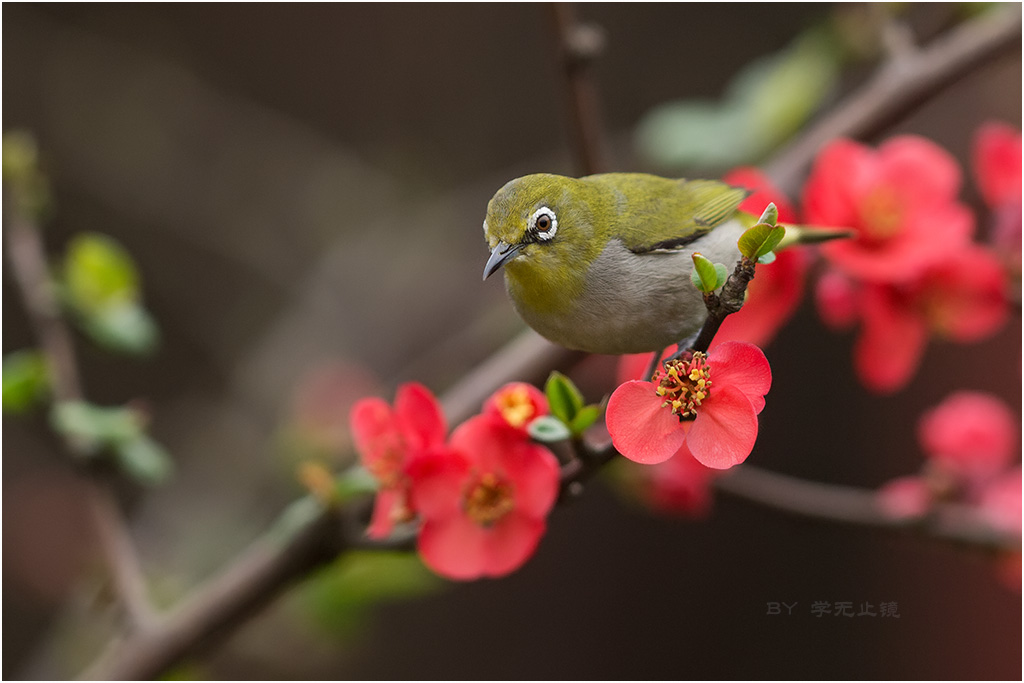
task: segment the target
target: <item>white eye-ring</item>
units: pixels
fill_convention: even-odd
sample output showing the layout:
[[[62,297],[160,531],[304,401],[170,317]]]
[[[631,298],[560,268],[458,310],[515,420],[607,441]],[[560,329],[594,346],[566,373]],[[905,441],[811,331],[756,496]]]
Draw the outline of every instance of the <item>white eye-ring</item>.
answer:
[[[487,235],[489,231],[489,227],[487,222],[485,218],[482,225],[484,234]]]
[[[537,238],[541,240],[549,240],[553,238],[557,230],[557,218],[554,212],[547,207],[541,207],[534,212],[529,219],[528,224],[528,229],[536,234]]]

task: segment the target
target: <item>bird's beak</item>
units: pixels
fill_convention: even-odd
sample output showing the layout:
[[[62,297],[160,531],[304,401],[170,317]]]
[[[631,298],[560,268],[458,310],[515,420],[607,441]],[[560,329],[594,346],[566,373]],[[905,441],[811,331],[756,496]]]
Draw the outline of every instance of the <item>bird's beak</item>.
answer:
[[[484,269],[483,280],[485,280],[497,270],[505,263],[514,258],[525,245],[524,243],[514,244],[510,245],[502,241],[498,243],[492,251]]]

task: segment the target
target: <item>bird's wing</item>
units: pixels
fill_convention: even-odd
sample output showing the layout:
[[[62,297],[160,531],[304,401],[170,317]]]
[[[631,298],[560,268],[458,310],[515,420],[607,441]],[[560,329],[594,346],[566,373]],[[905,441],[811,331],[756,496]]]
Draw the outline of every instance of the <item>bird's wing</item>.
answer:
[[[635,254],[678,250],[690,244],[703,235],[735,216],[739,205],[749,194],[748,190],[733,187],[718,180],[674,180],[636,174],[616,174],[615,187],[634,186],[619,193],[617,205],[618,233],[625,246]]]

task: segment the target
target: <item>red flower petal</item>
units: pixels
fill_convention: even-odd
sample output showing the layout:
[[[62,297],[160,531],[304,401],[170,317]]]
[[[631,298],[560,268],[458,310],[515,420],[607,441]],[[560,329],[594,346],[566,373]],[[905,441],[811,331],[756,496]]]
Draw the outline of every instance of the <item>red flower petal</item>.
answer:
[[[855,345],[854,354],[855,367],[861,381],[867,388],[880,393],[887,393],[899,389],[908,381],[918,365],[927,341],[927,328],[923,319],[901,301],[899,295],[890,288],[883,286],[865,287],[862,303],[863,329]]]
[[[834,330],[841,331],[853,326],[860,314],[860,294],[856,283],[847,276],[836,270],[828,270],[819,277],[816,287],[816,301],[819,314],[825,324]]]
[[[953,253],[926,273],[919,298],[930,326],[935,331],[961,342],[979,341],[996,331],[1005,321],[1008,315],[1007,296],[1007,276],[997,257],[985,247],[971,245]]]
[[[610,397],[606,412],[606,425],[616,450],[626,458],[644,464],[652,464],[665,461],[675,453],[686,439],[685,432],[676,416],[667,408],[662,407],[662,400],[655,392],[655,385],[650,382],[631,381],[619,386]]]
[[[694,458],[704,465],[714,469],[726,469],[743,462],[751,452],[756,440],[758,429],[757,414],[747,397],[737,388],[731,386],[719,387],[715,386],[713,397],[702,404],[695,420],[687,435],[686,442]]]
[[[402,505],[404,501],[404,492],[394,488],[382,488],[377,494],[374,501],[374,507],[370,524],[367,529],[367,535],[373,539],[381,539],[389,536],[394,526],[394,514],[396,506]]]
[[[744,342],[727,342],[718,346],[709,354],[708,361],[711,367],[712,390],[710,404],[716,400],[718,392],[725,387],[732,387],[740,391],[749,401],[756,413],[760,413],[765,404],[763,396],[769,391],[772,379],[770,366],[763,353],[757,346]]]
[[[803,204],[805,220],[811,225],[856,227],[859,196],[867,189],[873,170],[873,152],[866,147],[850,140],[840,139],[832,142],[821,151],[804,186]]]
[[[432,393],[423,385],[416,383],[407,383],[400,386],[396,394],[395,403],[395,412],[396,420],[402,430],[411,449],[419,450],[442,444],[447,432],[447,424],[439,403]]]
[[[393,414],[389,404],[380,398],[372,397],[359,400],[353,406],[350,412],[350,425],[356,449],[362,454],[369,453],[374,447],[381,434],[389,434],[397,432],[393,422]]]
[[[460,580],[471,580],[483,575],[488,565],[489,540],[487,530],[460,514],[456,514],[445,517],[425,520],[419,532],[417,547],[424,562],[434,571],[449,578]]]
[[[411,481],[410,494],[413,506],[425,519],[451,516],[460,513],[463,489],[470,471],[470,466],[465,457],[458,451],[449,448],[445,448],[426,453],[413,460],[407,468],[407,474]]]
[[[955,200],[962,183],[962,176],[960,168],[954,157],[941,147],[928,139],[913,135],[902,135],[887,140],[877,149],[878,176],[876,182],[897,191],[906,209],[945,203]]]
[[[543,518],[536,518],[526,515],[510,513],[489,529],[485,542],[485,556],[483,574],[492,577],[504,576],[519,568],[531,557],[546,529],[546,524]]]

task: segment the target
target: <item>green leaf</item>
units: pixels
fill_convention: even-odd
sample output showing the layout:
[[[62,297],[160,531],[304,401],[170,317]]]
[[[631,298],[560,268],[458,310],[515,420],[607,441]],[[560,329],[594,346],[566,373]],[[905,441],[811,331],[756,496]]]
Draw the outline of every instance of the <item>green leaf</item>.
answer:
[[[143,435],[144,419],[133,409],[122,407],[102,407],[83,401],[69,401],[56,404],[51,413],[51,423],[55,430],[78,445],[87,454],[94,454],[105,446],[126,443],[139,438]]]
[[[37,171],[38,163],[38,151],[36,143],[33,137],[25,131],[19,130],[3,132],[2,147],[2,178],[5,183],[19,183],[30,177]]]
[[[724,284],[724,277],[720,277],[720,273],[725,272],[725,267],[721,266],[720,272],[718,266],[698,252],[696,252],[691,256],[694,263],[694,269],[691,273],[691,281],[697,289],[705,293],[709,293],[715,291],[720,285],[720,279]]]
[[[764,210],[758,221],[759,224],[766,224],[772,226],[776,226],[778,219],[778,210],[774,202],[770,202]]]
[[[532,421],[528,427],[528,432],[532,438],[543,443],[554,443],[566,440],[571,438],[572,434],[569,429],[563,421],[552,415],[540,417]]]
[[[776,260],[776,254],[774,251],[770,251],[757,259],[757,263],[762,265],[766,265],[771,263]]]
[[[545,386],[545,392],[552,414],[564,423],[569,424],[584,404],[584,400],[582,394],[570,379],[561,373],[554,371],[550,375]]]
[[[724,264],[716,263],[715,266],[715,271],[717,280],[715,287],[716,290],[722,287],[725,283],[728,277],[728,270]]]
[[[99,344],[112,350],[140,355],[150,354],[155,350],[159,341],[159,330],[155,322],[145,308],[132,301],[114,302],[109,306],[81,313],[81,322],[85,330]]]
[[[356,635],[368,608],[376,603],[407,600],[436,591],[444,585],[439,578],[426,569],[415,553],[351,551],[342,555],[329,566],[314,575],[302,585],[297,597],[300,603],[312,616],[318,625],[336,635],[345,636]]]
[[[774,250],[787,232],[782,226],[772,226],[762,223],[758,223],[743,233],[738,242],[738,246],[742,255],[751,260],[756,260],[762,256]]]
[[[584,407],[580,410],[570,424],[570,430],[573,436],[579,436],[599,419],[604,409],[602,405],[592,404]]]
[[[125,473],[141,483],[150,486],[157,485],[165,482],[172,475],[174,468],[173,461],[162,446],[146,435],[142,434],[136,438],[114,444],[113,448],[118,464]]]
[[[95,233],[84,233],[72,238],[64,262],[64,278],[65,290],[70,303],[79,311],[92,312],[119,304],[138,301],[140,293],[138,272],[131,257],[119,243],[107,236]]]
[[[23,413],[40,402],[49,390],[49,374],[44,356],[37,350],[23,350],[8,354],[3,359],[2,367],[3,389],[3,413],[8,414]]]

